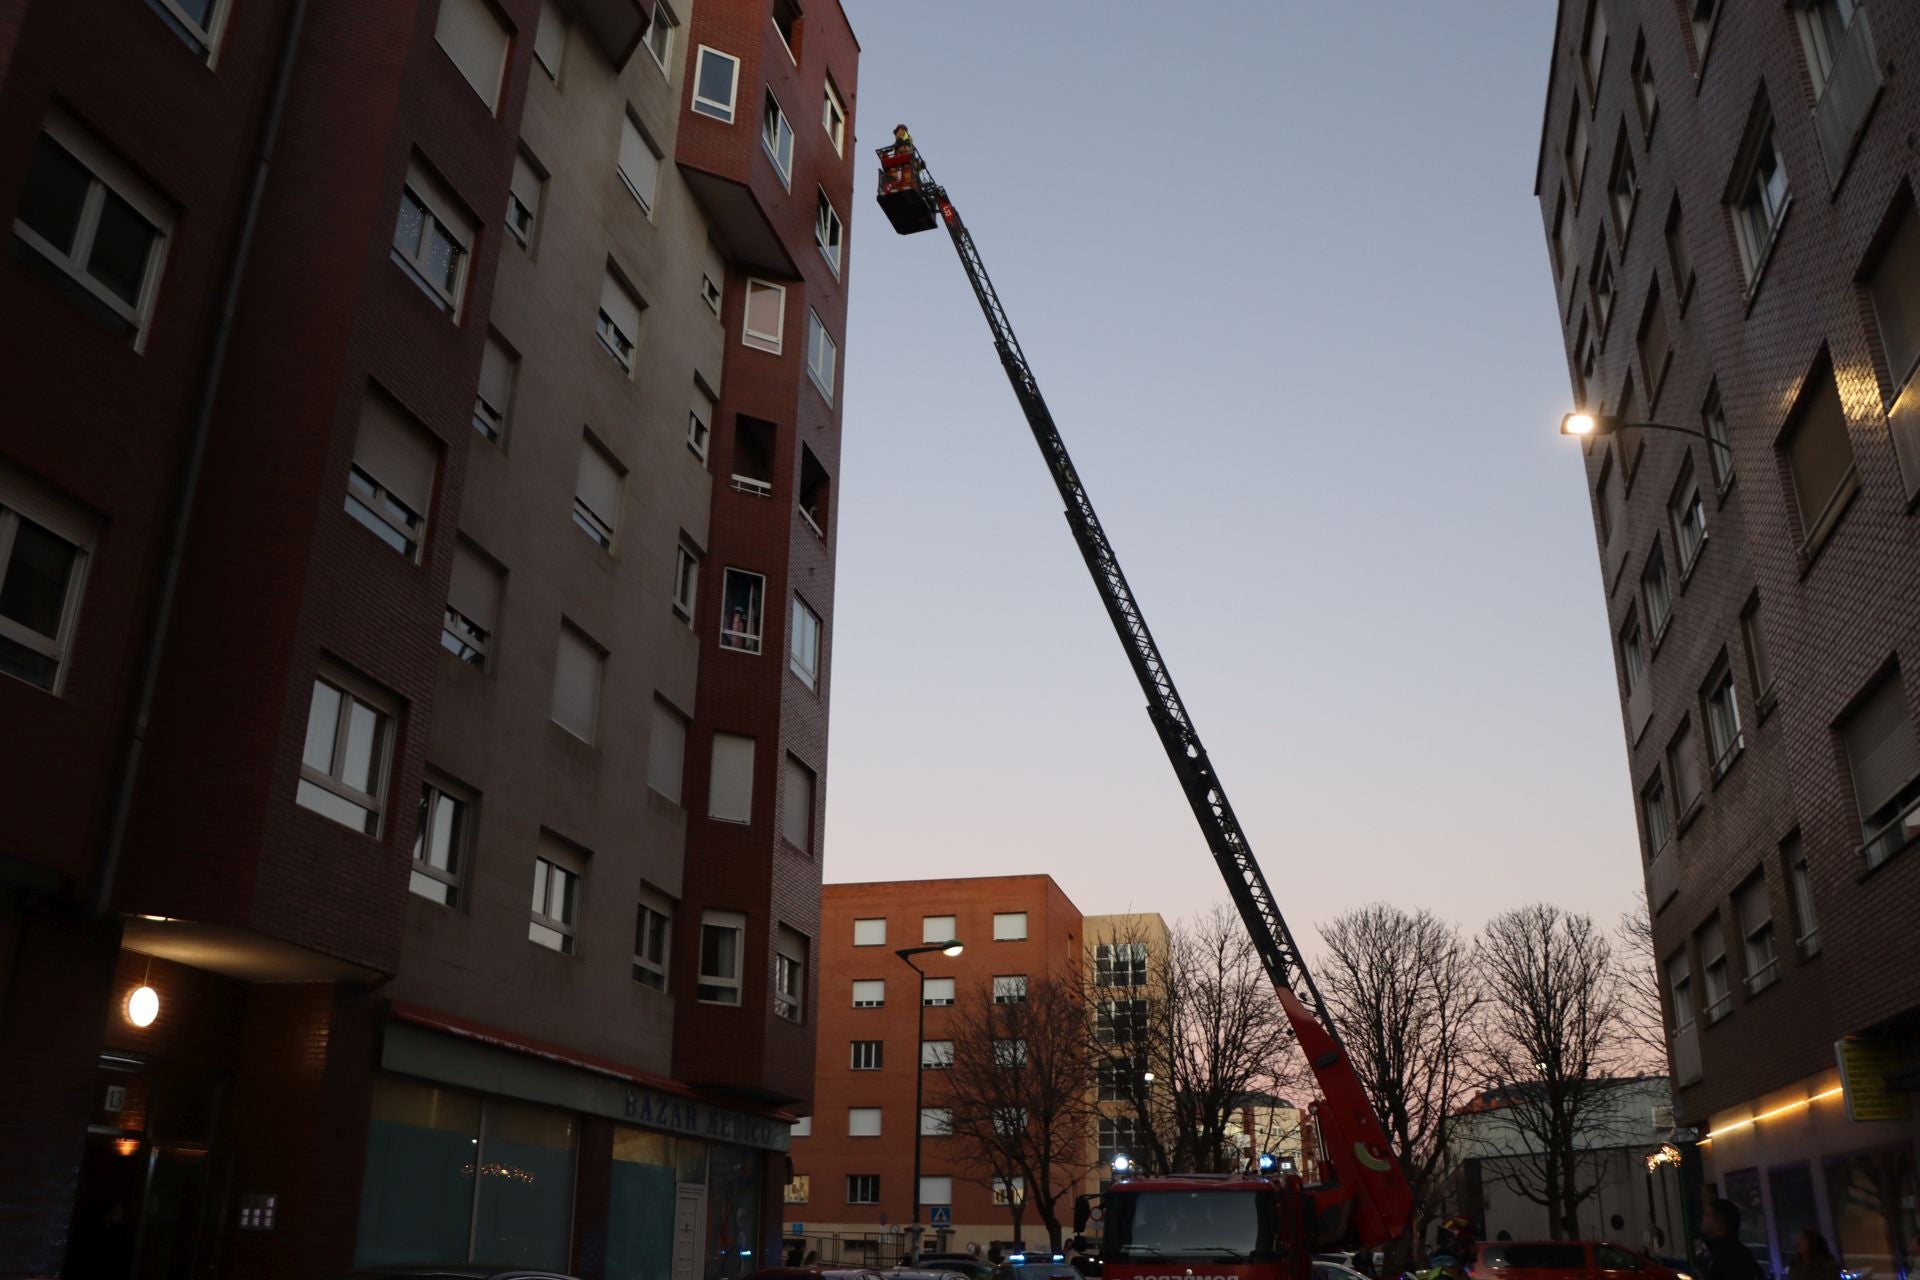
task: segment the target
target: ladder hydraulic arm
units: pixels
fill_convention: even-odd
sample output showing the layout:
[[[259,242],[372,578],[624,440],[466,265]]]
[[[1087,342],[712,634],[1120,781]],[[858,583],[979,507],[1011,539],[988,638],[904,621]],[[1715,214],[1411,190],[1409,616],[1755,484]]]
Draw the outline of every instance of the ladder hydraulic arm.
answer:
[[[1064,504],[1067,522],[1147,701],[1147,711],[1219,869],[1320,1085],[1324,1100],[1316,1113],[1337,1187],[1322,1190],[1319,1199],[1329,1206],[1345,1203],[1350,1233],[1369,1245],[1400,1237],[1411,1209],[1411,1197],[1382,1129],[1340,1044],[1328,1007],[1303,959],[1206,752],[1038,386],[970,231],[902,127],[894,146],[882,149],[880,204],[902,235],[931,228],[936,217],[945,225],[991,331],[996,351]]]

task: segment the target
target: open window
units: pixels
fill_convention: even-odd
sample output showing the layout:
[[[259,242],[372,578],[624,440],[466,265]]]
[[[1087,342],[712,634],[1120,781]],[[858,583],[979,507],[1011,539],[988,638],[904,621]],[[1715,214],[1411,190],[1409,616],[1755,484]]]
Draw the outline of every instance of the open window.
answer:
[[[737,414],[731,479],[734,490],[760,497],[771,497],[773,488],[774,456],[776,429],[773,423]]]
[[[803,443],[798,506],[800,513],[813,532],[824,540],[826,536],[825,530],[828,519],[828,501],[831,481],[829,475],[810,448]]]

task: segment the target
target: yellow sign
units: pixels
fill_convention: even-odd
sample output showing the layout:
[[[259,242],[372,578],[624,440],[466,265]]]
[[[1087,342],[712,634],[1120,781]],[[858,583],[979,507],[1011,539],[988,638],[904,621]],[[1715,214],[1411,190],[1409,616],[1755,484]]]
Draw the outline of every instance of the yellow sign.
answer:
[[[1905,1064],[1898,1042],[1884,1040],[1838,1040],[1835,1047],[1850,1120],[1854,1122],[1909,1121],[1913,1118],[1912,1095],[1889,1087],[1888,1077],[1900,1073]]]

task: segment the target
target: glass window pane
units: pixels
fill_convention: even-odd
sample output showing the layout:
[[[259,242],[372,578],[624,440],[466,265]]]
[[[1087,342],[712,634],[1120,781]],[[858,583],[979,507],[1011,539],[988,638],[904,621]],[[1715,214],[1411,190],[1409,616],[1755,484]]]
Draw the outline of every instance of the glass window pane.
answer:
[[[459,246],[436,222],[428,236],[422,263],[422,267],[429,279],[450,294],[454,287]]]
[[[467,1257],[475,1178],[475,1144],[479,1135],[480,1105],[477,1098],[422,1083],[382,1077],[375,1080],[355,1258],[355,1266],[446,1261]]]
[[[424,206],[412,192],[403,190],[394,240],[395,247],[410,258],[418,255],[426,220],[426,211]]]
[[[475,1206],[472,1256],[503,1266],[565,1270],[569,1261],[573,1191],[575,1120],[565,1113],[498,1100],[489,1100],[480,1152],[481,1176]]]
[[[30,520],[19,518],[11,558],[0,581],[0,615],[51,639],[57,638],[78,549]]]
[[[347,737],[341,776],[344,783],[370,795],[377,794],[376,774],[379,767],[379,737],[381,716],[372,708],[357,700],[352,700],[348,714]]]
[[[724,105],[730,103],[733,97],[734,65],[730,60],[708,51],[702,51],[697,82],[697,96]]]
[[[62,252],[71,253],[82,208],[91,180],[90,172],[60,145],[44,135],[37,142],[22,195],[19,213],[20,221]]]
[[[606,1275],[624,1280],[669,1280],[672,1261],[673,1222],[676,1192],[676,1138],[618,1126],[614,1132],[607,1246]]]
[[[138,303],[150,253],[157,236],[155,228],[119,196],[108,191],[105,196],[91,251],[87,272],[130,306]]]
[[[709,1214],[707,1280],[728,1280],[756,1271],[757,1227],[759,1218],[760,1154],[739,1147],[715,1144],[710,1151],[708,1206]]]
[[[432,821],[429,828],[430,838],[426,853],[426,860],[431,866],[451,874],[456,870],[454,862],[458,838],[464,815],[464,804],[445,794],[434,791]]]
[[[333,753],[342,693],[324,682],[316,681],[312,699],[303,755],[303,764],[322,773],[331,773]]]
[[[299,805],[360,831],[371,832],[375,826],[375,814],[371,809],[346,799],[313,783],[303,780],[297,784],[296,800]]]
[[[534,912],[546,914],[548,895],[548,876],[551,865],[543,859],[535,859],[533,889],[531,908]]]
[[[4,636],[0,636],[0,672],[25,680],[43,689],[52,690],[57,676],[59,664],[56,659]]]

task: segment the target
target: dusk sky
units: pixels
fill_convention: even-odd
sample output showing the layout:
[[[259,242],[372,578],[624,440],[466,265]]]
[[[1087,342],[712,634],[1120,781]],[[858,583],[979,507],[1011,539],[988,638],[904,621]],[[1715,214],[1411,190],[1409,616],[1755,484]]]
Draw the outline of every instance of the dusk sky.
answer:
[[[1311,950],[1313,925],[1372,899],[1432,908],[1473,928],[1501,909],[1543,898],[1611,922],[1640,893],[1641,875],[1593,534],[1577,448],[1555,434],[1570,395],[1533,184],[1553,14],[1536,0],[1311,4],[1292,1],[844,0],[862,47],[840,515],[826,871],[830,881],[1050,872],[1085,913],[1152,909],[1176,918],[1227,896],[1161,750],[945,233],[897,237],[872,202],[872,151],[904,120],[973,231],[1069,446],[1284,912]]]

